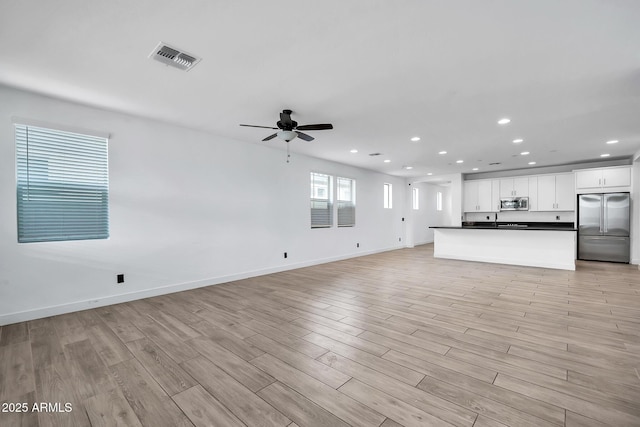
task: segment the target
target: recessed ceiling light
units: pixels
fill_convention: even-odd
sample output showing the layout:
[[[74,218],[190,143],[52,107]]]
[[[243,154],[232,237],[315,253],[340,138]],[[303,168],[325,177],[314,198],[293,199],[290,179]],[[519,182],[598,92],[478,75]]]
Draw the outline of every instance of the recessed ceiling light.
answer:
[[[615,144],[619,142],[618,140],[610,140],[605,143],[607,144]]]
[[[385,158],[384,163],[389,163],[392,161],[388,159],[386,159]]]
[[[353,149],[349,151],[352,153],[358,153],[358,150],[357,149]]]
[[[497,121],[498,124],[503,125],[510,123],[511,120],[508,118],[503,118]]]
[[[417,136],[415,136],[410,139],[413,143],[414,142],[420,141],[421,138]]]
[[[464,162],[463,160],[457,160],[456,163],[460,164]]]
[[[522,143],[523,141],[523,139],[519,138],[517,139],[515,139],[511,142],[518,144],[518,143]]]
[[[428,177],[429,176],[433,175],[433,173],[427,173]]]
[[[447,154],[447,151],[440,151],[438,154],[442,155]]]
[[[537,163],[534,161],[532,161],[527,163],[530,165],[534,165]]]
[[[474,171],[478,171],[480,169],[476,167],[476,168],[471,169]]]
[[[607,153],[608,154],[601,154],[600,157],[608,157],[611,155]]]
[[[410,170],[414,168],[411,166],[406,166],[405,169]]]
[[[520,153],[520,154],[524,156],[524,155],[528,155],[531,153],[527,151],[525,151]]]

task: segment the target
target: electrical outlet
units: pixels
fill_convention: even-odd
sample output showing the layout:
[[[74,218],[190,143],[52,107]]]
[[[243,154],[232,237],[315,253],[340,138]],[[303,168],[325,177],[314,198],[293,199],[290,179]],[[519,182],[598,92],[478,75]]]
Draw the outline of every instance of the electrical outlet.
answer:
[[[124,274],[117,274],[117,283],[119,284],[124,283]]]
[[[289,257],[288,256],[287,252],[284,252],[284,257],[285,259]]]
[[[560,216],[558,216],[560,215],[556,216],[556,220],[560,220]]]

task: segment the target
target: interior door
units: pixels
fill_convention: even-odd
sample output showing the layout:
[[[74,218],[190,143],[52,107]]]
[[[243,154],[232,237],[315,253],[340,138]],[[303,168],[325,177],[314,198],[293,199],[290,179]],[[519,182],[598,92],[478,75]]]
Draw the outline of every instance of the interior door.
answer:
[[[586,195],[581,195],[579,199],[579,235],[584,236],[597,236],[602,234],[602,220],[601,216],[602,196],[601,194],[588,194]]]
[[[629,201],[629,193],[613,193],[604,195],[604,234],[611,236],[629,236],[630,230]]]

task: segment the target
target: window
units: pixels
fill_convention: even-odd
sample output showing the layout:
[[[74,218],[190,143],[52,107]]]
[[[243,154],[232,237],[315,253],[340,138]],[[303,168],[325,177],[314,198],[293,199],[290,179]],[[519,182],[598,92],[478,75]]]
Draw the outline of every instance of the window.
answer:
[[[412,199],[413,205],[413,209],[415,210],[419,210],[419,188],[413,188],[412,193],[413,198]]]
[[[108,211],[108,183],[107,138],[60,131],[32,126],[16,124],[15,128],[16,148],[18,238],[19,243],[95,239],[105,239],[109,237]]]
[[[442,211],[443,207],[442,192],[438,191],[436,194],[436,210],[438,211]]]
[[[338,177],[336,178],[337,188],[337,211],[338,227],[355,226],[355,180],[347,178]]]
[[[386,183],[385,182],[383,189],[383,207],[386,209],[391,209],[392,207],[392,184]]]
[[[333,222],[333,207],[331,195],[332,183],[332,177],[328,175],[311,172],[310,177],[311,191],[310,195],[311,221],[311,228],[322,228],[331,227]]]

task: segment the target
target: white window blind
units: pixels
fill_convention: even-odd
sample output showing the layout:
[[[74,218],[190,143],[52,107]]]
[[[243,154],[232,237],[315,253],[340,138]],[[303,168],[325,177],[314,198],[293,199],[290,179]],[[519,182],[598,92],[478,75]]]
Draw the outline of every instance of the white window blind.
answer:
[[[338,177],[336,178],[337,184],[337,209],[338,227],[344,227],[355,226],[355,180],[347,178]]]
[[[109,238],[108,210],[108,175],[107,138],[60,131],[38,127],[15,124],[16,150],[17,188],[18,242],[36,242],[72,240],[101,239]]]
[[[311,192],[310,196],[311,220],[311,228],[324,228],[331,227],[333,222],[333,207],[331,193],[332,176],[311,172],[310,177]]]
[[[383,207],[386,209],[392,209],[392,184],[386,183],[384,183],[383,192]]]

